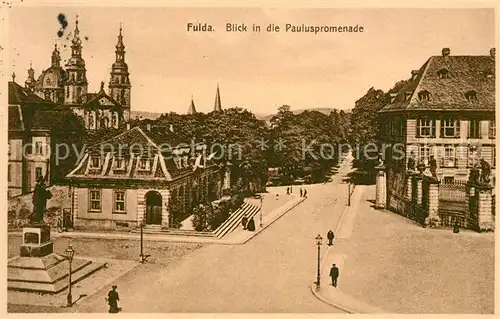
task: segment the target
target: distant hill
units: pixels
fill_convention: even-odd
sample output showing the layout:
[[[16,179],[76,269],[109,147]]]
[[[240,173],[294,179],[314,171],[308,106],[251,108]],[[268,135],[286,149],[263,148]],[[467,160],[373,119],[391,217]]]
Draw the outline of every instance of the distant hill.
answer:
[[[290,110],[295,114],[299,114],[305,111],[315,111],[323,113],[328,115],[336,109],[332,108],[312,108],[310,109],[304,109]],[[268,122],[277,114],[272,114],[266,115],[256,114],[256,117],[267,122]],[[343,111],[347,113],[351,112],[351,109],[344,109]],[[340,112],[340,109],[337,109],[338,112]]]
[[[153,120],[158,118],[163,114],[161,113],[152,112],[140,111],[131,111],[130,118],[132,120],[137,119],[135,118],[139,117],[139,119],[149,119]]]
[[[153,120],[158,118],[163,114],[161,113],[141,111],[131,111],[131,116],[129,117],[133,120],[139,117],[139,119],[149,119]],[[312,108],[310,109],[304,109],[292,110],[293,113],[296,114],[302,113],[304,111],[317,111],[328,115],[336,109],[332,108]],[[256,114],[256,117],[267,122],[269,122],[275,114]],[[351,109],[346,109],[343,111],[347,113],[351,112]]]

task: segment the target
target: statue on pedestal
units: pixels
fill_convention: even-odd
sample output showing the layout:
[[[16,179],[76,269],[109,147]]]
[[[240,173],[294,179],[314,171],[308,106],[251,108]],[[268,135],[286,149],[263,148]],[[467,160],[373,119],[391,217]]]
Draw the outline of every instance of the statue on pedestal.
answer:
[[[34,211],[31,216],[30,223],[42,224],[47,202],[52,196],[51,192],[46,189],[45,180],[44,176],[39,176],[35,188],[33,195],[33,201]]]
[[[383,155],[381,151],[378,154],[378,163],[377,167],[384,167],[384,164]]]
[[[490,179],[491,169],[490,164],[483,158],[481,158],[480,163],[481,169],[480,182],[485,184],[489,184],[490,183]]]
[[[407,167],[409,171],[414,171],[415,169],[415,158],[414,153],[412,150],[410,153],[410,157],[408,159]]]
[[[437,171],[436,173],[437,167],[437,162],[434,156],[430,156],[429,163],[430,167],[430,171],[434,179],[437,179]]]

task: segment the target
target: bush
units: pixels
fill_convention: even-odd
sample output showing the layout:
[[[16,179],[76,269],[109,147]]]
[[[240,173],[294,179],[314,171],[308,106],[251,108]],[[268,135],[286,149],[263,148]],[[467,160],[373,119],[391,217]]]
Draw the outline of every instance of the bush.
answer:
[[[230,204],[230,208],[233,212],[234,211],[238,209],[242,206],[244,202],[244,198],[242,194],[236,194],[232,196],[231,195]]]

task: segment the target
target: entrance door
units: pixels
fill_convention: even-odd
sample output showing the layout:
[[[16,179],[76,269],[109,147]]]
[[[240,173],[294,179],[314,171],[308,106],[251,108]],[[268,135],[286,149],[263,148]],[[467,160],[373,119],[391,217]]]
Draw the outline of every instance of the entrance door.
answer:
[[[161,194],[156,191],[149,191],[146,195],[146,224],[150,224],[161,225],[162,217],[162,199]]]

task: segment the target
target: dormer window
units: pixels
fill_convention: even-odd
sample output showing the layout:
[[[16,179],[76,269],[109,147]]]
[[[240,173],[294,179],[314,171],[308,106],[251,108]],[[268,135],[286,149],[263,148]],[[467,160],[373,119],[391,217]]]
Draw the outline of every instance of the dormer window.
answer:
[[[471,103],[476,102],[477,100],[477,95],[476,91],[472,90],[470,90],[464,94],[465,98]]]
[[[423,90],[418,93],[418,99],[421,101],[426,101],[430,99],[430,92],[426,90]]]
[[[114,160],[114,166],[116,170],[123,170],[125,167],[125,163],[123,159],[124,158],[119,157],[115,157]]]
[[[406,91],[405,93],[404,91],[405,101],[407,101],[411,98],[412,92],[408,91]]]
[[[92,168],[97,169],[101,167],[101,158],[98,156],[92,156],[91,159],[90,165],[91,164],[90,168]]]
[[[443,69],[440,69],[437,73],[440,79],[446,79],[450,77],[449,72],[446,68],[441,68]]]
[[[149,171],[150,169],[150,160],[148,159],[140,159],[138,163],[138,167],[140,170]]]

